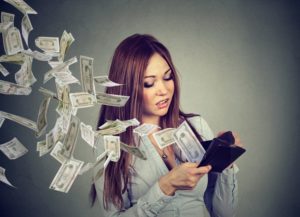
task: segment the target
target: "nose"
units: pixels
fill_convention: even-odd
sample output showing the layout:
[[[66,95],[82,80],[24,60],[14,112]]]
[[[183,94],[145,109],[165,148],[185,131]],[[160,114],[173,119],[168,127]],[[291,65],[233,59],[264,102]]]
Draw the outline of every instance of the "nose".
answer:
[[[158,83],[157,88],[157,92],[156,92],[158,96],[162,95],[166,95],[168,91],[167,87],[165,83],[166,82],[161,81],[159,82]]]

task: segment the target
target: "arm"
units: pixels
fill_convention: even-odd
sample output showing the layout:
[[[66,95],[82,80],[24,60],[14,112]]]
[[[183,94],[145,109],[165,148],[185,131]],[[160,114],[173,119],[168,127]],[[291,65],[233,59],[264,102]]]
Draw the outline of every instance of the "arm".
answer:
[[[143,196],[138,199],[136,204],[132,205],[130,199],[130,188],[123,194],[124,208],[120,211],[112,204],[110,204],[110,209],[105,210],[103,206],[103,176],[96,183],[96,190],[101,212],[101,216],[109,217],[113,217],[117,216],[122,217],[135,217],[133,216],[140,217],[157,216],[160,210],[166,206],[175,196],[168,196],[163,193],[160,188],[157,181]]]
[[[231,217],[235,216],[238,199],[238,189],[236,173],[239,171],[237,167],[234,163],[233,166],[234,167],[225,169],[222,173],[214,173],[212,172],[208,174],[208,185],[204,197],[205,202],[206,206],[212,217]],[[201,117],[195,117],[190,121],[202,137],[203,140],[211,140],[215,137],[212,131],[205,120]]]

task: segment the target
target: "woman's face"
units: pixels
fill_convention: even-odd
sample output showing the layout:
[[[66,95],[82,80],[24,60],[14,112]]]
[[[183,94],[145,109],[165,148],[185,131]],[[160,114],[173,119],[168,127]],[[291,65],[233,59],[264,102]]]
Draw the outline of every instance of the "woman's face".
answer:
[[[173,75],[171,69],[165,60],[156,52],[150,59],[144,75],[143,102],[144,100],[143,107],[143,120],[147,120],[147,122],[152,122],[158,121],[160,117],[165,115],[167,112],[171,103],[174,92],[174,86]]]

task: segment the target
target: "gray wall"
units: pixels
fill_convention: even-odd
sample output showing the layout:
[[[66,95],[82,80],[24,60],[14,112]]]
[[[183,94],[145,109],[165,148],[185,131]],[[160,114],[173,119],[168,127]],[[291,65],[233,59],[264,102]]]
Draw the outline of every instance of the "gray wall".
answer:
[[[203,115],[215,132],[222,130],[238,131],[248,152],[238,160],[239,169],[239,201],[238,216],[249,217],[283,216],[288,217],[299,216],[299,165],[296,158],[299,150],[299,82],[300,34],[299,30],[300,8],[299,1],[270,0],[254,1],[199,1],[195,0],[181,1],[161,1],[131,0],[125,1],[75,0],[45,1],[27,1],[39,14],[30,16],[34,29],[29,38],[31,48],[35,50],[34,39],[39,36],[55,36],[60,37],[64,29],[71,32],[76,40],[69,51],[67,57],[86,55],[95,58],[95,75],[107,73],[110,59],[117,44],[126,37],[134,33],[149,33],[154,35],[169,48],[176,66],[181,74],[182,88],[182,108],[186,111],[199,113]],[[28,154],[14,161],[10,161],[0,152],[0,165],[6,168],[7,177],[18,189],[12,189],[0,183],[0,215],[4,217],[21,216],[34,217],[73,216],[102,216],[97,207],[89,208],[88,195],[91,179],[91,173],[77,179],[67,195],[47,189],[60,164],[49,156],[39,158],[35,149],[37,140],[32,131],[7,120],[0,130],[0,144],[5,142],[16,136],[29,150]],[[29,96],[0,96],[0,109],[35,120],[42,97],[37,91],[40,86],[55,90],[54,80],[42,85],[42,77],[49,68],[47,64],[35,61],[33,71],[38,80],[33,87],[33,93]],[[86,143],[79,138],[74,157],[84,161],[92,161],[92,151]],[[78,111],[78,117],[86,123],[95,127],[99,106]],[[1,11],[16,13],[16,25],[20,27],[21,13],[1,0]],[[52,100],[48,114],[49,123],[48,130],[52,128],[57,116],[55,112],[56,103]],[[5,78],[0,74],[0,79],[13,81],[17,67],[5,64],[12,74]],[[78,63],[70,68],[76,77],[80,79]],[[81,90],[78,85],[72,85],[72,92]],[[4,52],[1,45],[1,55]]]

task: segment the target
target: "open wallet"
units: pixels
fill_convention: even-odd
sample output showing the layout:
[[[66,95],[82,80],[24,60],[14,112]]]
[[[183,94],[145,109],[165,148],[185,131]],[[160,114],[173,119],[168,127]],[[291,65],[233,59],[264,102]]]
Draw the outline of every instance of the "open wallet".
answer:
[[[220,172],[220,173],[239,157],[246,151],[244,148],[234,145],[235,141],[234,136],[233,136],[231,131],[229,131],[214,139],[213,140],[201,142],[202,145],[206,151],[206,152],[198,166],[198,167],[202,166],[211,165],[212,167],[212,172]]]

